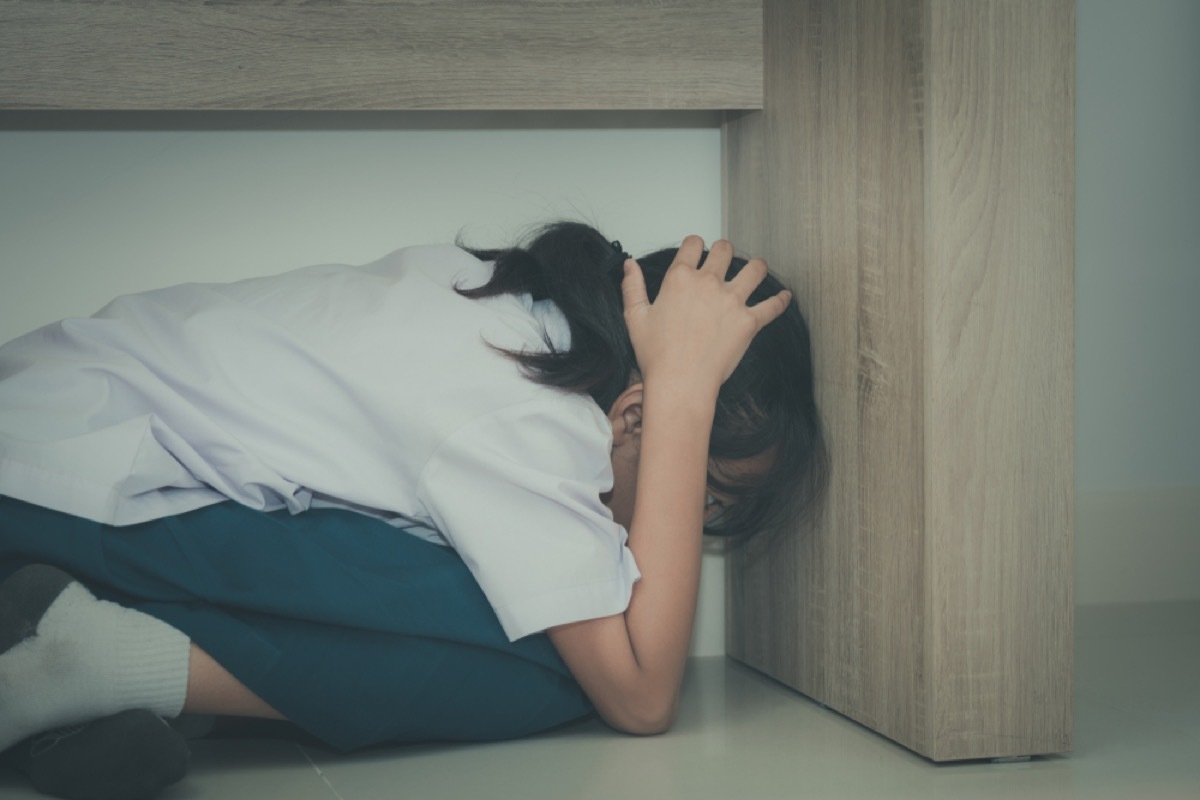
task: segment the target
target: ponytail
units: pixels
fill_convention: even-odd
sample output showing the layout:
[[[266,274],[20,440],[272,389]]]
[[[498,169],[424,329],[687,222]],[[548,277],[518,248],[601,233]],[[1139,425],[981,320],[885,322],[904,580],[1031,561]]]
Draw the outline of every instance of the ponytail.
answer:
[[[570,329],[570,349],[537,353],[507,352],[535,382],[590,396],[606,411],[627,386],[636,362],[624,321],[621,287],[623,261],[629,257],[590,225],[562,220],[540,228],[528,246],[497,250],[464,249],[481,260],[494,262],[494,272],[489,282],[475,289],[458,290],[461,295],[474,299],[510,294],[529,294],[535,300],[551,300],[563,314]]]

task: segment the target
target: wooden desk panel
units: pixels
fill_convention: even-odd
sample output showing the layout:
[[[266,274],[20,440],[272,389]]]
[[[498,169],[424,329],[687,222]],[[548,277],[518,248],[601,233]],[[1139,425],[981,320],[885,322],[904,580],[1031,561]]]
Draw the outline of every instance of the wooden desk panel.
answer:
[[[0,108],[51,109],[259,110],[534,109],[701,109],[762,108],[762,6],[758,0],[344,0],[340,2],[145,0],[0,0]]]

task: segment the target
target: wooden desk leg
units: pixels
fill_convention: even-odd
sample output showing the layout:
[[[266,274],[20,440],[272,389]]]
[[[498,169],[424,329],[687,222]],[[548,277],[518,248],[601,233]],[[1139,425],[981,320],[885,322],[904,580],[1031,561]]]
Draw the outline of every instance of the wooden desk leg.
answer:
[[[821,406],[834,465],[830,495],[816,523],[763,550],[752,548],[729,558],[727,650],[735,657],[935,761],[1065,752],[1073,748],[1073,184],[1074,2],[1068,0],[769,0],[765,4],[765,110],[727,114],[723,129],[726,234],[744,254],[762,255],[793,283],[812,326]]]

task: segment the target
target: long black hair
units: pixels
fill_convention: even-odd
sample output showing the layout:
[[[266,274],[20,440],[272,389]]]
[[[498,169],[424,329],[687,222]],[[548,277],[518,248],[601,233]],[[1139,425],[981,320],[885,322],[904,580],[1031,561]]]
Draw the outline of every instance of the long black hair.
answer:
[[[709,487],[734,501],[706,525],[705,533],[740,541],[811,511],[824,492],[828,474],[827,454],[815,398],[809,330],[794,298],[783,315],[764,327],[719,392],[709,450]],[[570,325],[571,343],[568,351],[508,352],[532,381],[589,396],[606,412],[628,386],[638,367],[624,319],[621,286],[625,254],[594,227],[581,222],[559,221],[540,227],[526,245],[484,251],[459,245],[481,260],[495,262],[491,280],[481,287],[458,291],[469,298],[528,293],[535,300],[552,300]],[[638,257],[652,303],[678,250],[664,249]],[[786,288],[775,275],[768,275],[748,299],[752,305]],[[767,469],[738,475],[720,465],[764,456]],[[748,262],[735,257],[727,274],[730,279]]]

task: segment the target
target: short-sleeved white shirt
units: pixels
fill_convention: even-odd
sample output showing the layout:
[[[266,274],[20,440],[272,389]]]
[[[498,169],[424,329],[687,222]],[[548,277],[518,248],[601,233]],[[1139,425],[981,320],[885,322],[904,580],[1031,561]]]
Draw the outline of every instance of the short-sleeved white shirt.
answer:
[[[230,284],[188,284],[119,298],[89,319],[67,319],[0,346],[0,494],[109,524],[124,525],[180,513],[229,498],[260,510],[343,507],[379,516],[417,535],[453,546],[468,564],[512,641],[551,626],[622,612],[640,575],[623,530],[599,498],[612,487],[610,423],[591,398],[537,385],[522,375],[518,364],[495,349],[537,351],[569,345],[569,331],[557,307],[519,295],[470,300],[453,291],[486,283],[492,266],[449,245],[404,248],[366,266],[322,265]]]

